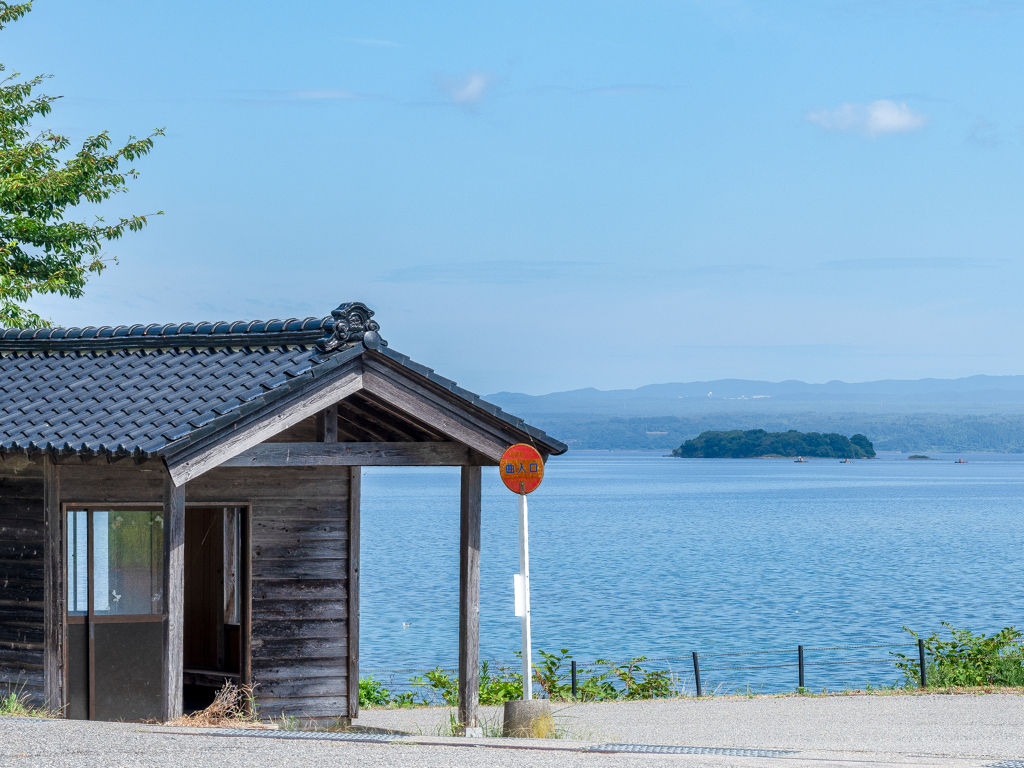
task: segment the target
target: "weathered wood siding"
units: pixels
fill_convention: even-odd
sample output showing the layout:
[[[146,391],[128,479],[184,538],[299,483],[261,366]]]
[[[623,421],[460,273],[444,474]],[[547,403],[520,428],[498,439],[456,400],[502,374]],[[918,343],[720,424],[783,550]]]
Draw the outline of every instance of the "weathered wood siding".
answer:
[[[250,505],[251,511],[251,568],[252,676],[263,717],[348,717],[348,608],[349,467],[215,468],[186,485],[186,504]],[[64,503],[161,503],[164,471],[155,461],[138,467],[123,462],[109,466],[65,464],[61,468],[61,492]]]
[[[348,520],[349,468],[340,467],[327,471],[316,469],[311,473],[299,473],[295,477],[318,478],[317,484],[301,493],[292,492],[286,483],[272,496],[270,490],[258,501],[254,500],[251,533],[252,565],[252,673],[263,716],[285,714],[301,717],[349,716],[347,696],[348,642],[347,610],[348,590]],[[275,468],[274,473],[289,474],[289,470]]]
[[[0,696],[5,695],[9,689],[23,691],[36,704],[43,704],[44,574],[44,544],[43,481],[41,468],[21,458],[11,457],[0,463]]]

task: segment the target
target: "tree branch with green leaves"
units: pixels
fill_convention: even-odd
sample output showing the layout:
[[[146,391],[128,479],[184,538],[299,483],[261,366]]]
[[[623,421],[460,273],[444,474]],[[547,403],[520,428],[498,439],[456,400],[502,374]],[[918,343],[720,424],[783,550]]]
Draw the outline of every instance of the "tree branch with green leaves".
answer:
[[[16,71],[4,77],[5,67],[0,63],[0,255],[0,327],[40,327],[49,323],[24,306],[34,295],[57,294],[73,298],[81,297],[89,277],[99,274],[114,260],[103,256],[103,244],[120,238],[126,231],[137,232],[147,224],[147,215],[136,215],[110,223],[97,216],[92,223],[66,219],[67,210],[85,202],[96,204],[129,190],[125,181],[139,177],[135,168],[121,168],[152,151],[155,137],[165,135],[162,128],[141,139],[131,136],[125,145],[111,151],[112,141],[107,130],[86,139],[74,155],[66,155],[72,140],[46,128],[33,135],[32,122],[49,114],[56,97],[33,94],[47,76],[22,80]],[[0,30],[31,11],[31,3],[15,4],[0,1]]]

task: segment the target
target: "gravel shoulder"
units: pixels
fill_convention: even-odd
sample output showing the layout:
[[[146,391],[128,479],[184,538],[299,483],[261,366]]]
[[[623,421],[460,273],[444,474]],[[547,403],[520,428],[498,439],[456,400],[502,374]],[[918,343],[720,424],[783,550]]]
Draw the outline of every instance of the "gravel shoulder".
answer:
[[[1001,760],[1024,760],[1024,695],[855,696],[650,701],[585,704],[556,708],[558,726],[569,738],[537,742],[497,739],[456,739],[440,736],[449,722],[449,709],[367,710],[355,721],[360,730],[402,731],[401,744],[379,744],[212,735],[208,730],[0,717],[0,766],[24,767],[103,766],[218,768],[241,766],[408,766],[412,768],[443,766],[606,766],[612,768],[655,765],[814,768],[831,765],[852,768],[901,765],[980,768]],[[615,754],[586,753],[582,749],[605,742],[723,748],[793,750],[786,756]],[[499,709],[487,708],[483,717],[499,718]]]
[[[961,695],[878,695],[811,697],[771,697],[661,700],[554,706],[557,729],[567,738],[585,742],[615,741],[629,743],[838,752],[866,752],[891,755],[931,755],[945,757],[993,757],[1024,760],[1024,694],[965,694]],[[449,710],[443,707],[405,710],[365,710],[355,722],[358,726],[420,734],[435,734],[449,722]],[[482,708],[484,722],[500,723],[500,708]]]

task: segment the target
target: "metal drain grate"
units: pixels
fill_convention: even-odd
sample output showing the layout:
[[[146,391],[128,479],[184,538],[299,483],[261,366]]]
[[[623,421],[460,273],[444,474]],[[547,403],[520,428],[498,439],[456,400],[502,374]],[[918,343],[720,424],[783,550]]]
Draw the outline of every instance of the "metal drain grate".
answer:
[[[379,743],[383,744],[401,742],[429,746],[479,746],[468,740],[461,744],[413,742],[406,741],[410,734],[390,734],[351,732],[292,731],[242,729],[214,729],[187,735],[199,735],[275,739],[314,740]],[[561,751],[578,751],[592,753],[630,753],[731,756],[744,757],[783,757],[798,753],[793,750],[752,749],[633,744],[627,743],[606,743],[580,749],[571,747],[553,748]],[[1024,768],[1024,761],[1007,761],[988,768]],[[508,745],[491,743],[478,745],[498,748],[523,748],[511,741]],[[544,750],[552,748],[532,745],[528,748]]]
[[[986,765],[986,768],[1024,768],[1024,760],[1006,760]]]
[[[746,757],[781,757],[797,753],[795,751],[758,749],[698,747],[659,745],[626,744],[620,743],[609,743],[586,748],[585,752],[626,753],[674,754],[739,756]]]
[[[402,737],[391,734],[348,732],[289,731],[269,730],[240,729],[219,729],[207,731],[205,735],[259,738],[310,740],[351,741],[361,742],[390,743]]]

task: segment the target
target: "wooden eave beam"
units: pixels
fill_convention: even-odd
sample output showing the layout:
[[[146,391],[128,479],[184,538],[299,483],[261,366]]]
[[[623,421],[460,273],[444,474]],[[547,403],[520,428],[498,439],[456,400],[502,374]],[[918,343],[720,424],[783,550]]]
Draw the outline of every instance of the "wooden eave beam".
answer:
[[[405,419],[434,431],[443,438],[471,449],[482,464],[496,463],[508,446],[517,442],[532,442],[529,435],[473,407],[462,398],[376,353],[365,351],[331,371],[312,393],[306,388],[288,394],[261,410],[241,418],[224,431],[213,434],[165,458],[173,483],[180,485],[226,462],[299,422],[357,393],[371,402],[387,403],[390,409],[401,413]],[[378,430],[369,430],[339,416],[340,431],[347,434],[360,427],[365,435],[378,435]]]
[[[326,380],[314,391],[302,390],[282,398],[263,411],[259,411],[238,421],[228,435],[218,435],[202,442],[182,455],[168,457],[167,463],[174,485],[181,485],[235,456],[358,391],[362,388],[362,357],[356,357],[330,373]]]
[[[478,463],[474,453],[467,446],[449,442],[390,442],[350,443],[341,442],[337,443],[264,443],[253,447],[221,464],[222,467],[286,467],[309,466],[471,466]]]
[[[365,390],[395,405],[407,413],[439,430],[451,439],[464,444],[494,461],[498,461],[506,448],[510,445],[520,441],[520,437],[513,432],[499,429],[479,418],[465,407],[461,406],[380,360],[364,356],[363,385]]]

